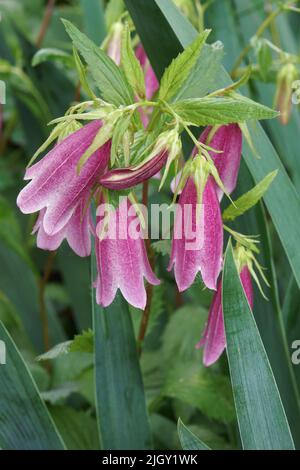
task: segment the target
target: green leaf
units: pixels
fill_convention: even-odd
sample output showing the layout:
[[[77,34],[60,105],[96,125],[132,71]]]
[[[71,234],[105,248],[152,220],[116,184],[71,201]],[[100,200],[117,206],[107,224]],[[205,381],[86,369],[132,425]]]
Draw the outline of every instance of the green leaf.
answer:
[[[6,365],[0,365],[1,370],[0,377],[0,448],[10,450],[60,450],[64,449],[64,445],[44,404],[30,373],[13,341],[1,322],[0,323],[0,340],[4,342],[6,349]]]
[[[94,351],[94,334],[93,332],[90,328],[89,330],[83,331],[80,335],[76,335],[70,345],[69,350],[71,352],[80,352],[91,353],[91,355]]]
[[[180,442],[182,446],[183,450],[212,450],[207,446],[186,427],[183,423],[179,417],[178,424],[178,431]]]
[[[225,97],[223,98],[193,98],[177,102],[172,105],[172,109],[180,116],[180,118],[196,126],[200,126],[226,124],[237,122],[242,122],[248,120],[256,120],[267,119],[276,117],[278,113],[265,106],[243,97],[232,98],[230,97]]]
[[[145,98],[146,96],[145,80],[143,71],[141,65],[136,56],[133,49],[131,39],[130,30],[128,24],[124,28],[122,34],[121,62],[126,76],[128,81],[137,95],[141,98]]]
[[[259,46],[257,54],[259,67],[259,71],[262,78],[265,82],[267,80],[269,75],[270,75],[270,69],[272,65],[272,56],[271,51],[266,41],[262,40]]]
[[[69,407],[55,406],[50,407],[50,412],[64,440],[68,450],[99,450],[99,443],[97,433],[97,425],[96,421],[88,412],[75,410]]]
[[[96,393],[96,405],[101,447],[105,449],[129,450],[146,449],[150,447],[150,430],[146,411],[144,391],[131,318],[126,301],[118,293],[111,307],[104,309],[95,304],[95,292],[93,292],[93,315],[95,342],[95,371]],[[92,279],[95,279],[95,259],[92,261]]]
[[[62,50],[53,48],[44,48],[39,50],[35,53],[35,54],[32,59],[32,66],[34,67],[44,62],[50,61],[54,62],[58,62],[68,67],[74,67],[74,61],[72,56],[66,52]]]
[[[268,210],[270,214],[299,286],[300,286],[300,251],[297,246],[300,238],[300,226],[298,222],[300,209],[300,199],[279,158],[269,139],[259,124],[252,126],[248,124],[254,146],[259,149],[260,153],[263,157],[259,160],[253,157],[252,151],[246,143],[243,155],[256,184],[267,174],[278,168],[278,176],[264,198]],[[165,67],[196,37],[197,33],[187,19],[183,17],[170,0],[124,0],[132,17],[139,35],[158,78],[162,76]],[[218,63],[216,68],[216,48],[207,46],[203,50],[203,58],[206,68],[213,65],[214,74],[210,78],[209,83],[210,91],[227,86],[232,83],[226,71]],[[188,98],[203,96],[203,88],[196,86],[186,89]],[[161,47],[161,34],[162,30],[164,34],[164,48]],[[275,126],[280,128],[282,134],[282,126]],[[283,146],[284,154],[287,150]],[[294,148],[292,153],[296,156]],[[197,80],[202,80],[201,75]],[[275,120],[267,123],[275,123]],[[193,68],[191,74],[195,73]]]
[[[89,330],[84,331],[80,334],[75,336],[73,340],[69,340],[58,344],[45,353],[41,354],[37,358],[38,361],[44,361],[56,359],[58,357],[64,355],[68,353],[77,352],[89,353],[92,354],[94,350],[93,330],[89,329]]]
[[[186,80],[197,61],[207,38],[211,30],[206,30],[201,33],[198,36],[185,50],[174,59],[164,73],[161,82],[159,93],[159,99],[169,101],[180,89]]]
[[[232,221],[237,217],[243,214],[257,204],[257,203],[264,195],[275,178],[278,172],[279,171],[275,170],[267,175],[264,179],[253,188],[249,191],[237,199],[234,203],[227,207],[223,213],[223,220],[225,221],[229,220]]]
[[[226,423],[230,423],[234,421],[235,417],[235,413],[233,399],[229,379],[222,375],[213,373],[200,364],[181,362],[173,365],[168,372],[165,384],[160,396],[166,397],[175,398],[196,408],[208,417]]]
[[[134,97],[132,89],[128,83],[124,74],[110,58],[86,36],[82,33],[70,22],[64,19],[63,21],[67,32],[71,38],[74,45],[83,57],[88,65],[92,76],[104,99],[108,102],[117,106],[122,105],[128,105],[134,102]]]
[[[241,438],[244,449],[263,450],[294,450],[294,444],[278,390],[268,358],[243,288],[240,281],[230,241],[226,252],[222,290],[222,301],[226,334],[228,360]]]
[[[38,361],[46,361],[55,359],[60,356],[67,354],[69,352],[69,348],[72,342],[71,340],[67,341],[57,344],[52,348],[48,351],[40,355],[35,359]]]

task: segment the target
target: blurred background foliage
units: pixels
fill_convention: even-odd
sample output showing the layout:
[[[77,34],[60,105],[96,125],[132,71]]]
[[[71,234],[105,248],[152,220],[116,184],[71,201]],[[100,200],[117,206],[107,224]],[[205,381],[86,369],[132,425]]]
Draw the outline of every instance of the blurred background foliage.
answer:
[[[60,447],[56,440],[59,433],[68,449],[98,449],[100,445],[97,432],[91,302],[90,261],[76,257],[66,245],[55,254],[44,252],[35,248],[35,237],[31,235],[35,217],[23,216],[16,207],[16,197],[23,184],[24,169],[36,149],[50,133],[46,123],[62,114],[78,96],[78,78],[73,64],[71,43],[59,18],[67,18],[100,45],[112,23],[122,13],[123,1],[76,0],[49,2],[49,23],[43,31],[48,2],[41,0],[0,0],[0,78],[6,83],[6,103],[1,106],[0,165],[0,319],[22,356],[15,357],[16,370],[26,364],[39,390],[32,390],[34,405],[39,395],[42,419],[47,419],[42,403],[46,404],[58,432],[52,441],[53,448]],[[161,252],[168,251],[168,246],[156,245],[159,275],[163,280],[162,285],[154,290],[149,327],[140,360],[154,448],[178,449],[177,421],[179,417],[201,439],[213,449],[235,449],[240,447],[237,424],[226,356],[207,370],[202,364],[202,351],[194,349],[206,321],[211,295],[201,287],[201,279],[186,293],[179,295],[172,277],[166,271],[167,257]],[[231,71],[240,52],[251,43],[244,62],[254,64],[254,73],[243,91],[264,104],[272,107],[276,95],[278,64],[272,50],[263,49],[267,43],[254,44],[251,38],[267,16],[273,2],[263,1],[218,0],[206,2],[204,9],[196,10],[200,2],[176,1],[197,28],[205,26],[213,29],[211,41],[223,41],[225,52],[223,62],[227,70]],[[262,264],[271,270],[270,239],[275,263],[278,291],[269,293],[269,303],[256,294],[257,320],[270,360],[278,369],[276,378],[284,387],[289,358],[292,340],[300,338],[300,323],[299,318],[300,294],[279,239],[268,216],[267,221],[268,236],[262,216],[262,206],[258,206],[239,221],[242,233],[261,233],[263,249]],[[265,128],[292,180],[296,192],[300,191],[299,133],[300,129],[299,107],[293,106],[290,122],[284,127],[279,120],[265,123]],[[298,12],[281,14],[262,37],[298,57],[300,36]],[[1,431],[0,448],[35,448],[30,421],[20,421],[25,398],[20,389],[12,391],[16,405],[6,413],[17,426],[11,428],[8,439]],[[241,172],[237,194],[250,188],[254,183],[245,165]],[[150,185],[150,201],[169,202],[170,195],[166,189],[157,196],[157,181]],[[274,328],[276,314],[281,316],[287,341],[282,343],[282,333]],[[131,316],[137,336],[142,313],[131,308]],[[22,425],[29,430],[26,443],[20,441],[19,432]],[[300,366],[294,366],[297,391],[300,385]],[[10,390],[18,388],[11,375]],[[0,387],[7,387],[10,382],[0,379]],[[49,49],[38,56],[38,49]],[[0,404],[5,403],[0,389]],[[0,423],[6,419],[0,412]],[[9,394],[5,406],[9,408]],[[24,371],[24,380],[30,378]],[[300,434],[294,439],[299,442]]]

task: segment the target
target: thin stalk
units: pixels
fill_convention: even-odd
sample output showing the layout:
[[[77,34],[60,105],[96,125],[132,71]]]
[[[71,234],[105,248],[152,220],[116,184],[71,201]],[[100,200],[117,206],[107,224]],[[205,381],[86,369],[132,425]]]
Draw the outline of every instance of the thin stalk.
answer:
[[[152,300],[153,296],[153,284],[148,283],[146,288],[147,300],[146,306],[143,312],[141,321],[139,329],[138,340],[138,353],[141,357],[143,343],[146,335],[150,317]],[[147,252],[149,259],[150,264],[153,270],[154,264],[154,254],[151,246],[149,237],[147,237],[146,242],[146,246]],[[143,183],[143,191],[142,202],[144,206],[148,207],[148,196],[149,182],[148,180]]]
[[[50,277],[56,253],[55,251],[50,252],[46,261],[44,272],[40,279],[39,286],[39,293],[40,315],[42,326],[43,336],[44,350],[47,351],[50,349],[49,323],[48,318],[46,305],[45,298],[45,291],[47,283]]]
[[[41,46],[43,41],[46,34],[53,14],[55,3],[56,0],[48,0],[48,2],[45,10],[44,15],[38,35],[36,42],[36,45],[39,49]]]

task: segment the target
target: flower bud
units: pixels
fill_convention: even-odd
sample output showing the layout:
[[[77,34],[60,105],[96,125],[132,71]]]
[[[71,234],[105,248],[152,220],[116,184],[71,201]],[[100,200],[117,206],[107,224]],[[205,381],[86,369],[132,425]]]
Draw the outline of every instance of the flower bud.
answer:
[[[280,113],[280,122],[284,125],[288,124],[291,115],[292,103],[293,83],[297,77],[298,73],[296,68],[294,64],[288,63],[281,68],[278,74],[277,79],[277,89],[275,98],[275,102],[276,108]]]

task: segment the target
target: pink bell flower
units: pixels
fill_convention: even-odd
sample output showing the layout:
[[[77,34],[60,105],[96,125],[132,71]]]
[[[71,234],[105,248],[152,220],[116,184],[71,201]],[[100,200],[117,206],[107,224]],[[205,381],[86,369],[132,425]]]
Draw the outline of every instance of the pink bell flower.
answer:
[[[117,209],[108,214],[107,230],[104,237],[100,237],[106,215],[97,212],[96,249],[98,277],[95,284],[96,290],[96,300],[98,304],[107,308],[113,301],[119,288],[127,302],[139,309],[145,309],[147,298],[144,282],[144,277],[150,283],[157,286],[160,282],[152,271],[147,255],[144,241],[140,232],[140,222],[133,205],[130,202],[128,198],[124,198]],[[134,234],[131,230],[134,225]]]
[[[68,240],[75,252],[82,256],[90,253],[90,245],[87,239],[89,212],[83,209],[87,204],[91,190],[107,167],[110,155],[110,141],[100,148],[91,156],[78,175],[77,166],[80,158],[92,143],[102,124],[98,119],[81,128],[60,142],[42,159],[27,169],[24,179],[31,180],[20,193],[17,199],[17,203],[21,211],[26,214],[41,211],[35,229],[38,233],[38,244],[42,247],[50,249],[56,249],[64,238]]]
[[[203,360],[204,365],[207,367],[211,365],[217,361],[223,352],[226,346],[226,341],[222,305],[222,280],[219,279],[217,291],[214,295],[210,309],[207,324],[200,342],[196,346],[197,348],[204,347]],[[247,266],[245,264],[240,273],[240,278],[251,309],[253,309],[253,289],[251,275]]]

